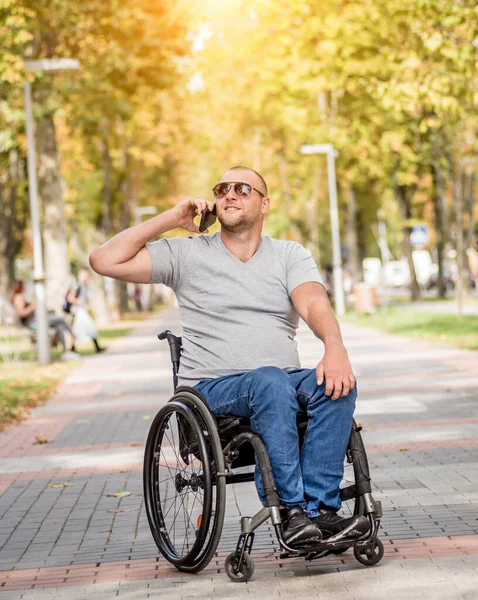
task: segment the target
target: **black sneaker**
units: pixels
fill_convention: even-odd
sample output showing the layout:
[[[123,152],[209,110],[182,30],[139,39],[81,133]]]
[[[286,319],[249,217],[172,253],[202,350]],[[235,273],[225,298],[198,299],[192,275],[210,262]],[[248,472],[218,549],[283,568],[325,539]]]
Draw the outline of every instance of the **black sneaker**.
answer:
[[[282,535],[287,544],[293,547],[309,545],[322,541],[322,534],[318,526],[311,521],[300,507],[294,507],[281,512],[283,515],[283,530]]]
[[[324,538],[334,537],[334,541],[342,539],[355,539],[359,538],[368,532],[370,528],[369,520],[364,516],[341,517],[335,512],[330,510],[322,509],[320,515],[312,519],[311,521],[319,527],[323,534]]]

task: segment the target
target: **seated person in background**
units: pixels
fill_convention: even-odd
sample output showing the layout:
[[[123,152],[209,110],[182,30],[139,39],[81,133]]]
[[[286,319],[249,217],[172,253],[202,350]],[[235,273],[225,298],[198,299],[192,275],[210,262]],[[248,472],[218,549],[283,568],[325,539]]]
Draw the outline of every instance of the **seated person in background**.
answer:
[[[175,291],[179,305],[183,330],[183,351],[179,375],[180,385],[194,386],[205,398],[212,413],[233,415],[250,418],[252,430],[261,436],[267,449],[282,507],[283,537],[292,546],[299,547],[336,534],[341,539],[357,538],[368,531],[370,525],[364,516],[341,517],[337,513],[340,507],[340,486],[357,393],[353,374],[337,321],[332,311],[319,273],[310,253],[298,243],[262,236],[263,220],[270,207],[266,182],[255,170],[233,166],[213,189],[221,231],[213,235],[165,238],[149,243],[152,239],[179,227],[194,233],[200,232],[193,220],[205,209],[213,210],[213,202],[188,197],[170,210],[118,234],[91,253],[90,262],[94,270],[103,275],[135,283],[164,283]],[[300,315],[325,345],[325,354],[314,369],[301,369],[295,336]],[[298,412],[305,412],[310,419],[300,453],[296,417]],[[262,481],[256,468],[256,484],[260,498],[264,502]]]
[[[25,289],[24,282],[20,280],[16,280],[13,285],[11,297],[11,302],[23,326],[35,332],[37,325],[35,315],[35,305],[26,301],[25,294]],[[74,341],[74,334],[69,324],[64,319],[53,314],[47,315],[48,323],[48,327],[54,329],[63,351],[63,357],[70,359],[80,358],[76,353],[67,350],[65,332],[69,332]]]

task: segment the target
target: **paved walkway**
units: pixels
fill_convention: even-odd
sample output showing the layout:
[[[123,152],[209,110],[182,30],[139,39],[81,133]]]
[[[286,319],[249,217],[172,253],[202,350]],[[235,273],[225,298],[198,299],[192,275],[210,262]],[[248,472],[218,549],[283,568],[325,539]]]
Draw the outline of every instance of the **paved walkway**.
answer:
[[[276,552],[272,532],[267,523],[260,528],[254,545],[255,575],[248,584],[232,584],[223,572],[224,557],[235,547],[239,528],[239,514],[253,514],[259,502],[251,483],[229,486],[225,527],[217,555],[204,572],[195,576],[182,575],[159,556],[151,537],[144,512],[141,474],[143,447],[151,419],[172,393],[167,343],[156,340],[155,334],[166,327],[178,331],[178,313],[171,307],[141,325],[128,337],[115,342],[106,354],[87,359],[59,389],[46,405],[33,410],[30,419],[0,433],[0,600],[42,600],[81,598],[87,593],[97,600],[119,597],[131,600],[150,598],[295,598],[346,599],[437,598],[478,600],[478,355],[348,326],[343,329],[359,383],[359,401],[356,416],[363,426],[377,500],[381,498],[385,512],[381,534],[386,554],[381,564],[371,569],[359,565],[350,553],[309,563],[301,559],[281,560]],[[299,345],[304,366],[314,366],[322,353],[320,344],[305,327],[299,332]],[[126,490],[132,495],[121,499],[109,495]]]

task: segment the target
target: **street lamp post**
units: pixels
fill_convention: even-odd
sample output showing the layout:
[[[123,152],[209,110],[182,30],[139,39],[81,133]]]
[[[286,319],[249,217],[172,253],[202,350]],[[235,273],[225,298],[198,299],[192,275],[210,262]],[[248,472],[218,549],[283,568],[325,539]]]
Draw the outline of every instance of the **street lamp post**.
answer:
[[[335,305],[336,313],[341,317],[345,312],[345,305],[342,274],[342,265],[340,243],[339,218],[338,215],[336,178],[335,171],[335,157],[339,155],[334,149],[332,144],[315,144],[311,145],[305,145],[300,148],[300,153],[305,155],[318,154],[325,154],[327,158],[327,165],[331,226],[333,258],[333,276]]]
[[[38,193],[36,171],[35,142],[34,138],[31,85],[30,81],[24,81],[24,98],[26,118],[28,175],[29,183],[29,196],[33,242],[34,266],[34,288],[36,332],[39,361],[42,365],[48,364],[50,360],[50,350],[45,289],[45,276],[44,271],[42,241],[38,203]],[[25,61],[25,71],[32,72],[46,71],[55,72],[79,68],[79,61],[71,59],[44,59],[46,60]]]

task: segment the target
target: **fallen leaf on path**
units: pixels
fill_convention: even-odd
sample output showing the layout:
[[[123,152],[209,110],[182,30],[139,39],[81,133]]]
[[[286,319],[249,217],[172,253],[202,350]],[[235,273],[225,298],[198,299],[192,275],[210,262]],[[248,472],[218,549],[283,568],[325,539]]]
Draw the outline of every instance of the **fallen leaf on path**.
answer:
[[[85,419],[81,419],[76,421],[77,424],[89,424],[90,422],[90,421]]]
[[[133,508],[129,509],[108,509],[108,512],[112,513],[116,513],[131,512],[139,511],[139,508]]]
[[[120,473],[127,473],[131,471],[129,470],[125,470],[127,469],[123,470],[120,470]]]
[[[119,391],[112,391],[108,393],[108,396],[117,396],[121,395],[121,392]]]
[[[34,445],[45,444],[51,443],[49,442],[52,441],[43,436],[37,435],[35,435],[35,442],[33,442]]]
[[[140,443],[131,443],[127,445],[130,447],[135,447],[142,446],[142,444]]]
[[[150,421],[153,417],[152,415],[143,415],[141,418],[146,421]]]
[[[71,487],[72,485],[72,484],[68,482],[65,482],[61,483],[56,483],[50,484],[50,487],[54,488],[58,488]]]
[[[398,451],[401,452],[408,451],[411,449],[409,448],[399,448]]]
[[[106,496],[111,497],[122,498],[127,497],[131,495],[131,492],[123,491],[119,491],[119,490],[115,493],[109,494]]]

